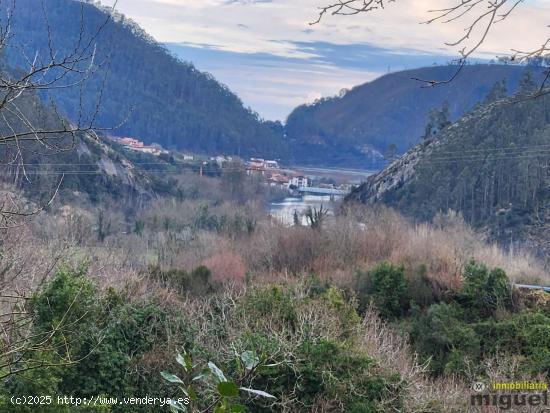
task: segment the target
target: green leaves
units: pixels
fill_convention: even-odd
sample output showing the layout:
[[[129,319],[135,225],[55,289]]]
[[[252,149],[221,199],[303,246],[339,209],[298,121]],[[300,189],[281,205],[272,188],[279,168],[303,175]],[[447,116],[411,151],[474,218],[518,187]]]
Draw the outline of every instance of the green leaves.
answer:
[[[216,382],[218,383],[222,382],[226,382],[227,380],[224,374],[214,363],[210,362],[208,362],[208,367]]]
[[[193,363],[191,355],[184,351],[183,354],[177,354],[176,361],[185,371],[184,379],[170,373],[162,372],[162,377],[168,382],[181,385],[179,388],[191,402],[188,406],[172,402],[170,408],[172,413],[200,411],[200,406],[208,405],[212,408],[214,413],[238,413],[246,411],[246,406],[236,403],[241,391],[254,396],[270,398],[276,398],[267,392],[239,386],[246,382],[252,381],[256,370],[264,365],[254,351],[246,351],[236,354],[235,360],[238,367],[238,380],[233,381],[227,378],[223,371],[214,363],[210,361],[198,371],[198,365]],[[202,383],[195,389],[201,389],[201,395],[195,392],[194,383]]]
[[[176,413],[183,412],[187,412],[188,410],[186,406],[179,402],[172,400],[170,400],[170,408],[171,412]]]
[[[185,372],[188,373],[193,370],[193,365],[191,356],[185,352],[183,357],[182,355],[178,353],[176,357],[176,362],[179,364],[183,367]]]
[[[247,370],[251,370],[258,366],[260,362],[259,358],[257,356],[254,352],[250,351],[244,351],[241,355],[240,357],[244,365]]]
[[[217,388],[218,391],[221,396],[226,397],[234,397],[238,396],[238,388],[236,384],[235,383],[226,381],[227,382],[222,382],[218,383]]]
[[[276,397],[264,391],[247,388],[241,387],[239,389],[248,393],[258,396],[267,398],[271,398],[275,399]]]
[[[161,376],[166,380],[171,383],[180,384],[184,384],[184,383],[180,378],[175,375],[165,372],[161,372]]]

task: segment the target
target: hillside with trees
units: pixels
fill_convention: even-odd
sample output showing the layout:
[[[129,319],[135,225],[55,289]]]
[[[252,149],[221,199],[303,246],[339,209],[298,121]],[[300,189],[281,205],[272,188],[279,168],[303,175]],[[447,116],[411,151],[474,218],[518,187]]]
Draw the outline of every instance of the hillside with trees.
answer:
[[[339,96],[320,100],[312,104],[300,106],[293,111],[288,118],[285,130],[288,138],[297,148],[296,158],[304,162],[313,163],[321,159],[325,162],[362,167],[378,167],[382,159],[371,156],[374,150],[387,157],[388,152],[403,153],[418,142],[424,131],[428,114],[447,105],[449,120],[454,121],[485,99],[497,81],[503,81],[504,95],[515,92],[524,70],[524,66],[502,65],[485,65],[478,64],[465,66],[453,82],[428,88],[421,82],[413,79],[429,79],[445,81],[457,70],[456,66],[437,66],[392,73],[344,92]]]
[[[44,10],[31,0],[21,0],[16,3],[11,30],[15,41],[5,52],[10,64],[16,68],[28,65],[28,55],[46,60],[52,47],[59,53],[68,53],[80,37],[83,44],[93,39],[94,55],[93,69],[83,86],[66,88],[42,94],[45,99],[52,98],[64,115],[73,120],[81,115],[80,104],[84,105],[82,112],[93,113],[100,96],[101,104],[94,120],[97,127],[112,128],[111,134],[135,136],[147,143],[157,143],[167,148],[212,154],[224,153],[251,156],[271,157],[297,164],[343,165],[363,168],[381,167],[388,155],[403,152],[419,141],[428,113],[448,103],[450,120],[455,120],[485,98],[496,80],[505,80],[506,93],[515,92],[523,67],[508,65],[468,65],[454,82],[435,88],[423,88],[421,83],[411,78],[446,79],[456,68],[452,66],[431,67],[389,74],[366,84],[354,88],[338,97],[323,99],[313,104],[297,107],[288,118],[286,125],[263,120],[250,109],[246,108],[237,96],[207,73],[200,72],[194,66],[173,56],[132,21],[121,15],[87,2],[71,0],[46,0]],[[69,74],[62,80],[69,86],[75,75]]]
[[[184,62],[174,57],[129,19],[115,13],[109,19],[110,9],[96,7],[93,3],[70,0],[45,0],[43,9],[35,0],[20,0],[15,3],[11,31],[14,41],[5,51],[12,67],[27,66],[29,56],[36,56],[39,61],[50,56],[50,48],[62,55],[68,54],[77,42],[94,42],[93,74],[89,76],[84,87],[76,86],[48,92],[47,98],[53,98],[62,112],[71,120],[78,119],[80,102],[84,103],[84,113],[93,113],[99,96],[101,95],[101,106],[95,120],[96,127],[113,128],[112,134],[135,136],[147,143],[158,143],[169,149],[183,149],[198,152],[238,154],[244,156],[279,156],[285,151],[275,124],[263,122],[256,113],[245,107],[238,97],[208,74],[200,72],[190,63]],[[70,85],[75,76],[70,74],[63,78],[63,84]],[[10,10],[12,4],[2,4],[2,11]],[[55,72],[47,75],[55,78]],[[88,61],[79,66],[90,65]]]
[[[492,84],[480,105],[454,123],[447,105],[430,110],[417,138],[423,141],[355,191],[348,201],[331,211],[309,205],[290,225],[268,212],[265,204],[282,193],[256,174],[247,174],[238,160],[217,164],[168,152],[143,153],[107,137],[97,122],[105,108],[120,114],[118,95],[108,98],[111,80],[99,81],[92,74],[108,73],[93,42],[119,30],[142,40],[160,54],[153,61],[143,60],[134,80],[144,82],[142,67],[157,64],[152,88],[183,87],[173,77],[162,77],[166,54],[133,25],[117,23],[117,30],[107,30],[110,17],[103,13],[104,27],[87,41],[85,34],[100,12],[85,2],[73,47],[56,52],[62,27],[52,29],[41,52],[15,68],[0,57],[0,413],[232,413],[249,412],[404,413],[525,412],[527,402],[541,408],[550,374],[550,295],[536,285],[550,285],[549,267],[525,250],[501,247],[532,242],[547,258],[550,206],[550,95],[527,70],[518,81],[518,93],[509,98],[503,81]],[[119,65],[112,75],[146,102],[153,116],[175,115],[166,105],[191,101],[160,99],[147,83],[130,85],[132,66],[124,78]],[[27,57],[9,21],[21,15],[0,18],[0,52]],[[37,25],[39,12],[29,6],[45,5],[43,12],[64,13],[78,2],[19,0]],[[202,114],[217,110],[214,122],[192,118],[208,131],[225,123],[228,108],[203,102]],[[489,387],[481,393],[471,383],[514,385],[512,392]],[[195,86],[218,85],[193,72]],[[516,383],[537,387],[537,391],[518,391]],[[480,235],[480,228],[502,245]],[[106,58],[106,66],[125,63]],[[222,144],[242,136],[238,130]],[[173,59],[179,72],[185,66]],[[185,121],[169,127],[187,127]]]
[[[518,94],[512,97],[491,102],[491,95],[484,106],[480,106],[455,123],[438,125],[429,122],[426,129],[430,132],[420,144],[378,174],[369,178],[367,182],[352,193],[349,199],[367,203],[382,203],[392,206],[417,219],[430,220],[440,212],[450,210],[459,211],[472,226],[483,229],[490,237],[508,246],[518,245],[532,247],[542,255],[549,252],[548,235],[550,220],[550,99],[547,94],[534,98],[525,95],[538,87],[528,72],[520,82]]]

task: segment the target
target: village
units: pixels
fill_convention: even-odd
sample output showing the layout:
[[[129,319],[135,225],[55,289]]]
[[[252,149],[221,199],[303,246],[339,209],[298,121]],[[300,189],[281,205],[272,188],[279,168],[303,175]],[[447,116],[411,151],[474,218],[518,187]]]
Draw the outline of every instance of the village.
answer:
[[[175,158],[182,162],[197,163],[201,165],[199,170],[201,174],[206,166],[213,163],[222,170],[229,165],[242,165],[248,176],[254,176],[263,179],[267,185],[287,190],[291,196],[298,196],[306,193],[324,195],[341,195],[349,192],[354,184],[360,183],[352,181],[348,176],[339,179],[338,175],[329,170],[303,171],[298,168],[292,168],[281,166],[277,160],[271,160],[260,158],[252,158],[244,160],[236,156],[220,155],[210,157],[206,156],[180,152],[168,151],[158,144],[148,145],[136,138],[111,136],[108,139],[131,151],[157,156],[172,154]]]

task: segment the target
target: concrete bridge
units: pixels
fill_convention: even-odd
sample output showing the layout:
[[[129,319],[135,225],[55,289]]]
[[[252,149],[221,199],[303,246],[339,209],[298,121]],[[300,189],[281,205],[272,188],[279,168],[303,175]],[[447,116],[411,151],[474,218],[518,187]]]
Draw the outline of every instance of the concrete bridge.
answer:
[[[308,187],[300,187],[295,190],[304,195],[310,195],[329,196],[333,198],[337,196],[345,196],[349,194],[349,191],[340,190],[332,188]]]

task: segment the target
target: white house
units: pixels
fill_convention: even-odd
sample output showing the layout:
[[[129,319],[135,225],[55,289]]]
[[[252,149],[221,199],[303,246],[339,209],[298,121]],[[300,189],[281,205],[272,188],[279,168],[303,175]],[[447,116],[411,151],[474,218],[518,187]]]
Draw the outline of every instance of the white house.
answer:
[[[268,160],[264,162],[264,167],[267,169],[279,169],[279,165],[277,161]]]
[[[309,180],[307,177],[301,176],[295,176],[291,178],[289,182],[289,186],[302,187],[308,187],[309,185]]]

